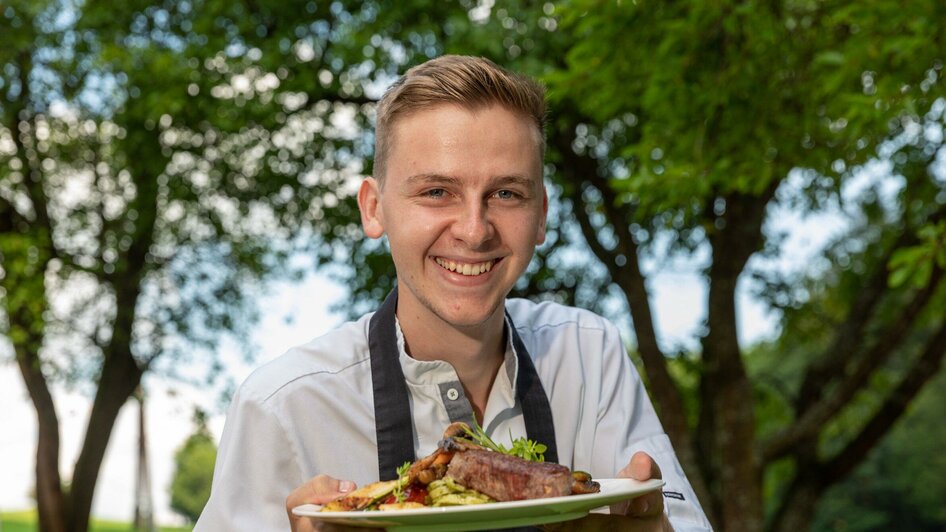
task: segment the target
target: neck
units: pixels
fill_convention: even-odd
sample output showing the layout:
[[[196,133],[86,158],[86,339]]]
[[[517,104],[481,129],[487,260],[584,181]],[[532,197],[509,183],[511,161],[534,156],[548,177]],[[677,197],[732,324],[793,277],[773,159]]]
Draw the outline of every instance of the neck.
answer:
[[[494,380],[504,359],[505,349],[504,327],[505,321],[504,308],[500,307],[483,323],[467,327],[453,325],[444,321],[424,307],[414,309],[409,303],[403,304],[399,297],[397,315],[401,330],[404,336],[407,353],[416,360],[444,360],[453,366],[473,407],[478,422],[482,423],[482,416]]]

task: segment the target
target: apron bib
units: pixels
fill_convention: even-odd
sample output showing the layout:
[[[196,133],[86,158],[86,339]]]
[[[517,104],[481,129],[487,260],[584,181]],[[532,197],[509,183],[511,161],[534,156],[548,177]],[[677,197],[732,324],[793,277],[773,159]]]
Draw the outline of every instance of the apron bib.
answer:
[[[396,287],[387,297],[381,307],[372,317],[369,324],[369,344],[378,450],[379,480],[392,480],[396,478],[396,469],[405,462],[415,462],[413,425],[410,408],[409,394],[399,359],[395,319],[397,292]],[[509,332],[517,358],[518,372],[515,385],[517,399],[523,414],[528,439],[547,445],[545,456],[547,462],[558,463],[554,427],[550,405],[533,363],[507,312],[506,317],[510,325]]]

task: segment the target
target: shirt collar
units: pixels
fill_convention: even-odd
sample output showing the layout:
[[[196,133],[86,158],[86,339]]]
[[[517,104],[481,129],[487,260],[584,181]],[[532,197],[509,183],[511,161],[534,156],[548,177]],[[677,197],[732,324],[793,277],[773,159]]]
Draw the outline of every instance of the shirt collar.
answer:
[[[406,380],[410,385],[438,385],[445,382],[458,381],[458,377],[452,365],[444,360],[423,361],[417,360],[407,355],[405,339],[397,317],[395,315],[395,325],[398,351],[400,363]],[[493,390],[490,396],[499,391],[508,404],[515,404],[515,384],[518,373],[518,361],[510,332],[511,324],[507,316],[504,320],[506,349],[504,355],[504,361],[493,384]]]

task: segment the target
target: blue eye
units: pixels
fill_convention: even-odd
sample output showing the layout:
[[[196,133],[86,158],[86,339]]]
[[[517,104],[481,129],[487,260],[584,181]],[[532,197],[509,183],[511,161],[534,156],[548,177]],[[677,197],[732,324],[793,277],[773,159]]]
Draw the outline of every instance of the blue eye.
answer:
[[[432,189],[425,192],[424,195],[428,197],[437,198],[442,198],[446,193],[444,189]]]
[[[507,190],[500,190],[495,194],[501,199],[508,200],[515,199],[519,195],[513,191]]]

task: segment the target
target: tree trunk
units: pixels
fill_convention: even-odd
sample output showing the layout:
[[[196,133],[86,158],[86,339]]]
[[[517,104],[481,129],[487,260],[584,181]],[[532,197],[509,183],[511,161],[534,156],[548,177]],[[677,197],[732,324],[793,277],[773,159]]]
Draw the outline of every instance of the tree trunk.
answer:
[[[54,401],[44,376],[40,355],[46,330],[45,316],[48,310],[45,275],[49,262],[54,255],[48,233],[39,228],[32,228],[16,218],[11,206],[10,210],[4,211],[1,225],[5,230],[13,232],[10,239],[0,240],[0,259],[4,260],[3,267],[2,288],[8,296],[3,298],[8,324],[8,336],[13,346],[17,364],[37,416],[38,435],[36,457],[36,482],[35,486],[39,526],[40,532],[62,532],[66,530],[67,501],[64,494],[59,469],[60,445],[59,423]],[[30,242],[30,246],[24,246],[24,242]]]
[[[797,477],[781,499],[780,505],[772,523],[772,532],[804,532],[810,529],[819,500],[825,489],[823,485],[810,479],[806,474]]]
[[[145,398],[143,389],[139,386],[135,394],[139,408],[138,425],[138,466],[136,488],[134,528],[138,532],[154,532],[153,505],[149,463],[147,453],[147,436],[145,418]]]
[[[139,289],[137,279],[127,279],[121,283],[116,283],[116,309],[112,337],[104,350],[104,363],[81,451],[74,470],[71,497],[70,529],[74,532],[87,532],[93,497],[98,475],[117,416],[139,385],[143,373],[131,353],[131,335]]]
[[[698,429],[700,461],[707,478],[711,479],[711,503],[720,529],[734,531],[757,532],[763,529],[762,466],[761,456],[755,443],[755,423],[752,386],[747,375],[737,334],[736,291],[738,280],[748,260],[761,244],[765,208],[779,184],[774,181],[759,195],[734,194],[716,199],[725,201],[724,213],[712,221],[714,230],[710,235],[713,258],[709,271],[708,332],[702,341],[703,374],[700,384],[702,409]]]
[[[131,396],[140,381],[141,372],[130,358],[114,362],[110,361],[106,363],[94,402],[81,452],[75,466],[71,491],[71,503],[70,529],[75,532],[87,532],[91,506],[98,475],[116,419],[121,408]]]
[[[716,483],[712,489],[714,508],[721,529],[751,532],[761,531],[763,525],[761,472],[760,461],[755,444],[755,427],[751,386],[742,363],[736,332],[735,295],[736,277],[712,277],[709,295],[709,332],[703,343],[704,374],[701,384],[701,398],[704,411],[708,409],[702,417],[700,431],[702,462],[710,471]]]
[[[38,356],[17,352],[18,364],[37,414],[38,432],[36,463],[36,496],[39,526],[40,532],[66,532],[66,511],[59,468],[60,440],[58,417],[55,409],[55,405],[38,366]]]

